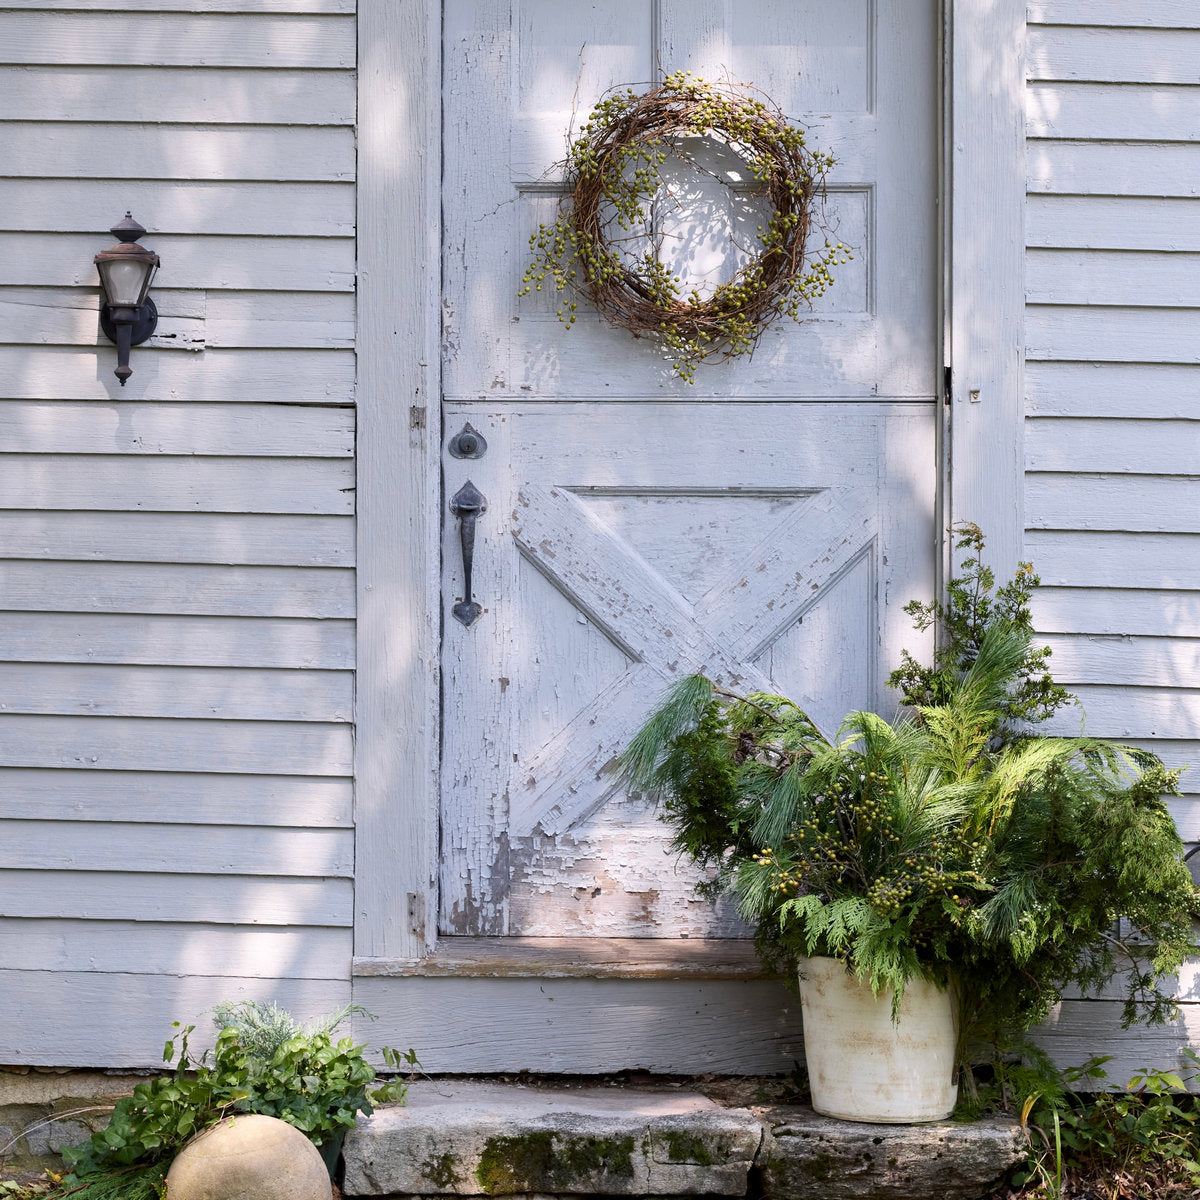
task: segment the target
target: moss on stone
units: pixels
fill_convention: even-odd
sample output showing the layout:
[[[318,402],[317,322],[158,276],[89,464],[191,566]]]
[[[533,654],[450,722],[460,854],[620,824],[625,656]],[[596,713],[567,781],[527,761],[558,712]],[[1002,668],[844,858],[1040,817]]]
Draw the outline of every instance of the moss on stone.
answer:
[[[458,1158],[453,1152],[446,1152],[435,1158],[425,1161],[421,1167],[421,1175],[439,1188],[457,1187],[459,1180],[457,1168]]]
[[[608,1138],[573,1137],[549,1131],[533,1131],[509,1137],[493,1137],[486,1140],[475,1174],[484,1194],[493,1195],[545,1190],[558,1190],[564,1185],[599,1174],[630,1178],[633,1174],[634,1137]]]
[[[692,1164],[703,1166],[712,1166],[717,1161],[700,1135],[681,1130],[666,1130],[661,1135],[666,1146],[668,1162]]]

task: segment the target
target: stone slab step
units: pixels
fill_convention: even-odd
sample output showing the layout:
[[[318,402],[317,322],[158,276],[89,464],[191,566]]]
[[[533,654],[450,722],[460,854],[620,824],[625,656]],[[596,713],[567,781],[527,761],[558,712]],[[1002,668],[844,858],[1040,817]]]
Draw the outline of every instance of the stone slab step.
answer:
[[[946,1122],[917,1126],[862,1125],[824,1118],[800,1107],[726,1108],[699,1094],[589,1086],[555,1089],[476,1081],[428,1081],[411,1085],[407,1106],[389,1106],[360,1121],[346,1139],[343,1191],[347,1197],[520,1196],[767,1196],[780,1200],[852,1197],[874,1200],[976,1200],[1024,1157],[1022,1133],[1014,1121],[995,1119],[964,1126]]]

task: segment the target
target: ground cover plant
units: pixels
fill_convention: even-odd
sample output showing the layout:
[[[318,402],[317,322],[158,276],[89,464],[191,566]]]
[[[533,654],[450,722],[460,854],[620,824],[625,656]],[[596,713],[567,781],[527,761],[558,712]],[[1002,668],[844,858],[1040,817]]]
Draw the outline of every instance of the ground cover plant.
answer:
[[[219,1031],[212,1053],[193,1058],[188,1042],[196,1027],[174,1023],[175,1033],[164,1045],[163,1061],[174,1066],[170,1074],[145,1081],[117,1104],[107,1127],[79,1146],[63,1152],[67,1171],[47,1198],[75,1195],[84,1200],[158,1200],[172,1159],[191,1135],[235,1113],[254,1113],[280,1118],[304,1132],[322,1152],[331,1171],[344,1133],[354,1126],[357,1113],[370,1113],[376,1103],[404,1100],[407,1086],[398,1078],[379,1081],[361,1046],[348,1036],[335,1040],[335,1029],[356,1009],[348,1006],[305,1028],[272,1003],[246,1002],[218,1005],[213,1016]],[[419,1065],[411,1049],[405,1056],[386,1046],[381,1050],[387,1067],[397,1072]]]

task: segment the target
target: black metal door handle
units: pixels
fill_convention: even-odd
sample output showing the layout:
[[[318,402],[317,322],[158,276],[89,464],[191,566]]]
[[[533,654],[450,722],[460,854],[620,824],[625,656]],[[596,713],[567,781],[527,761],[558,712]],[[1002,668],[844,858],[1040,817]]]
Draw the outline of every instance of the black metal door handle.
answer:
[[[472,600],[472,573],[476,518],[488,509],[486,499],[469,479],[452,497],[449,506],[451,513],[458,517],[460,522],[460,537],[464,569],[463,599],[452,606],[452,615],[465,626],[471,626],[482,612],[482,606]]]

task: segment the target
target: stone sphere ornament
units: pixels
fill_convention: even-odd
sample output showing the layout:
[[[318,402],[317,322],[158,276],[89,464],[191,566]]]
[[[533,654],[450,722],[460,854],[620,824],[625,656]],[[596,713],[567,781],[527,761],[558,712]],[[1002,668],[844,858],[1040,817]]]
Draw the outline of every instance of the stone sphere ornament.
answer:
[[[569,145],[561,170],[567,187],[556,221],[541,225],[530,239],[531,257],[520,294],[539,291],[552,282],[556,293],[566,293],[557,315],[568,327],[576,321],[578,295],[610,324],[656,341],[669,356],[678,377],[692,382],[697,364],[751,354],[764,327],[785,314],[795,319],[833,283],[832,268],[851,257],[846,246],[828,239],[814,252],[809,234],[822,226],[817,213],[834,157],[806,146],[806,133],[750,87],[702,80],[678,71],[647,90],[617,89],[604,96]],[[704,236],[726,244],[723,259],[739,263],[726,278],[691,281],[677,257],[682,238]],[[702,200],[711,184],[725,187],[731,198],[722,217]],[[752,209],[761,221],[754,230],[747,222]],[[741,225],[728,214],[742,212]]]
[[[278,1118],[253,1114],[231,1116],[191,1138],[173,1161],[166,1178],[166,1200],[332,1200],[332,1186],[320,1152],[302,1132]]]

